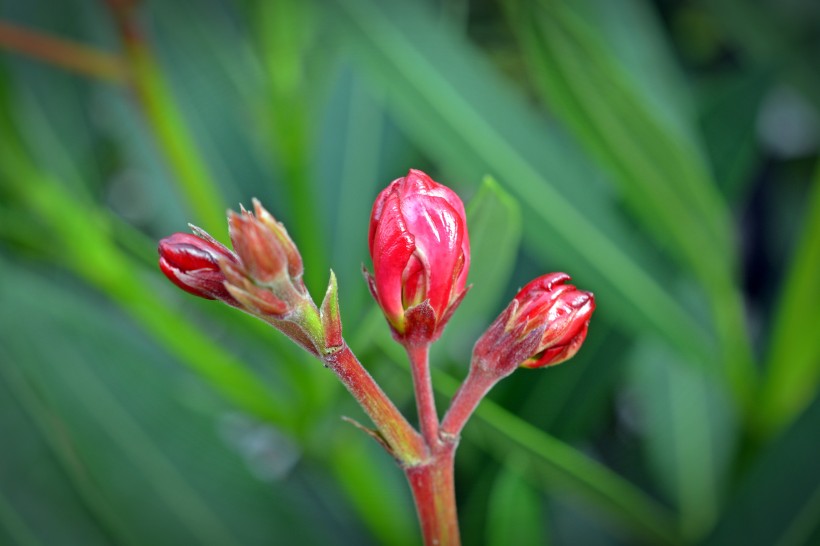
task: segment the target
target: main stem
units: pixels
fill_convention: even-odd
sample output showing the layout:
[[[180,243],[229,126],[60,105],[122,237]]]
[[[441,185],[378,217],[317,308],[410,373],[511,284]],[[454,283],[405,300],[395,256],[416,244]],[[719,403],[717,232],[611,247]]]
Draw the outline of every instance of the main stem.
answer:
[[[407,345],[406,349],[410,362],[420,427],[422,435],[428,447],[432,452],[439,441],[439,422],[435,404],[429,362],[429,343],[424,343],[417,345]]]
[[[439,442],[438,447],[429,460],[420,465],[406,468],[405,472],[413,494],[424,540],[425,546],[460,546],[460,538],[455,497],[454,474],[454,458],[457,441]]]

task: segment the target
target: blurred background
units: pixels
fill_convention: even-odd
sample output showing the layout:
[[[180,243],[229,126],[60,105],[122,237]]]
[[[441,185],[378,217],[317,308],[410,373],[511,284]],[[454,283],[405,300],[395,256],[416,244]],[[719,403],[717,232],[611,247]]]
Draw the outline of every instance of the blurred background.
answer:
[[[338,277],[346,338],[365,365],[413,421],[415,416],[407,365],[361,279],[370,207],[378,191],[414,166],[454,188],[467,203],[473,253],[472,290],[436,348],[433,365],[440,412],[465,374],[473,341],[522,284],[547,271],[566,271],[599,302],[586,344],[575,360],[551,370],[519,370],[491,393],[465,431],[457,459],[457,491],[464,544],[610,544],[799,545],[820,543],[820,176],[816,167],[820,134],[820,5],[812,0],[764,1],[601,0],[255,1],[8,0],[0,4],[0,543],[17,545],[350,544],[412,545],[421,543],[408,488],[389,456],[340,416],[367,420],[330,373],[259,321],[176,290],[156,268],[156,240],[195,223],[226,241],[225,211],[257,197],[286,225],[303,253],[308,289],[320,299],[332,266]]]

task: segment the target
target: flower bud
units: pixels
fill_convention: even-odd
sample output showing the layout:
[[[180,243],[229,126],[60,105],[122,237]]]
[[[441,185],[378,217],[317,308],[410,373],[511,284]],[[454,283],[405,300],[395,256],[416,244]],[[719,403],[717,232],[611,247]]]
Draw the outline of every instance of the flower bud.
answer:
[[[232,244],[248,274],[257,283],[267,285],[286,283],[302,294],[307,293],[303,281],[303,261],[298,251],[283,225],[274,218],[255,198],[253,202],[256,216],[242,208],[240,215],[231,211],[229,215],[229,225]]]
[[[463,203],[452,190],[434,181],[423,172],[411,169],[405,177],[395,180],[379,194],[372,210],[369,232],[369,248],[373,264],[373,274],[365,273],[373,296],[382,309],[395,337],[400,340],[416,343],[430,342],[436,339],[465,294],[470,260],[470,251]]]
[[[220,243],[198,228],[191,226],[196,234],[176,233],[161,240],[158,246],[160,268],[167,278],[183,290],[203,298],[221,300],[231,305],[238,306],[238,304],[225,287],[225,277],[219,266],[220,261],[231,263],[237,263],[236,255]]]
[[[521,289],[506,309],[492,324],[477,342],[473,351],[473,360],[475,364],[501,377],[508,375],[519,366],[533,368],[555,365],[567,360],[576,354],[586,337],[590,317],[595,307],[593,293],[578,290],[574,285],[565,284],[570,278],[566,273],[552,273],[535,279]]]
[[[232,295],[254,314],[281,318],[311,301],[302,279],[303,271],[302,259],[295,245],[282,225],[254,199],[255,215],[243,208],[240,213],[229,212],[229,228],[231,241],[238,256],[238,263],[224,263],[222,270],[226,277],[226,286]]]
[[[324,343],[321,318],[302,281],[303,269],[302,260],[298,250],[282,224],[278,222],[254,199],[254,214],[243,209],[239,213],[229,212],[230,235],[235,254],[203,231],[192,226],[195,235],[178,233],[160,241],[160,267],[169,279],[186,291],[208,299],[218,299],[243,310],[271,324],[314,355],[318,355]]]

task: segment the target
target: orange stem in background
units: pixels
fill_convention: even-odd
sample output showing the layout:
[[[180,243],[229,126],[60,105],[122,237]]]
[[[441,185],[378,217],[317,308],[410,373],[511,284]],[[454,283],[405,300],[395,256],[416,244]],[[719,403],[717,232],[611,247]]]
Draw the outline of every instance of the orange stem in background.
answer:
[[[70,71],[115,83],[123,83],[127,81],[129,72],[126,64],[122,58],[115,54],[107,53],[91,47],[68,40],[51,36],[41,32],[23,28],[0,20],[0,47],[4,48],[65,69]]]

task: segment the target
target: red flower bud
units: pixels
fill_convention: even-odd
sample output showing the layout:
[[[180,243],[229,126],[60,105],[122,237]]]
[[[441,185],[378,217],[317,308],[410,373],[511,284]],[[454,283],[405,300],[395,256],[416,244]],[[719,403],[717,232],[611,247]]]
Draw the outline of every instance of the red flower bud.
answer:
[[[369,232],[369,248],[373,264],[373,276],[365,272],[372,294],[382,309],[397,339],[427,342],[436,339],[464,295],[470,259],[469,241],[463,203],[452,190],[434,181],[423,172],[411,169],[405,177],[395,180],[379,194],[372,210]]]
[[[590,317],[595,307],[593,293],[578,290],[575,286],[564,283],[571,279],[566,273],[552,273],[535,279],[522,288],[502,314],[496,319],[475,345],[473,352],[474,363],[502,377],[507,375],[519,366],[533,368],[555,365],[567,360],[576,354],[586,337]]]
[[[191,225],[195,235],[178,233],[159,241],[160,267],[167,277],[182,289],[204,298],[221,300],[268,322],[315,355],[319,354],[323,334],[321,318],[302,280],[303,266],[300,254],[284,227],[254,199],[254,214],[243,209],[239,213],[229,212],[230,237],[236,253],[232,252],[205,232]],[[337,311],[330,308],[326,311],[328,328],[334,327],[330,342],[340,343],[341,327]]]
[[[185,291],[203,298],[221,300],[231,305],[238,306],[237,302],[230,294],[225,286],[225,278],[219,266],[220,261],[231,263],[237,263],[236,255],[220,243],[198,228],[191,226],[196,234],[176,233],[161,240],[158,245],[160,269],[172,282]]]

